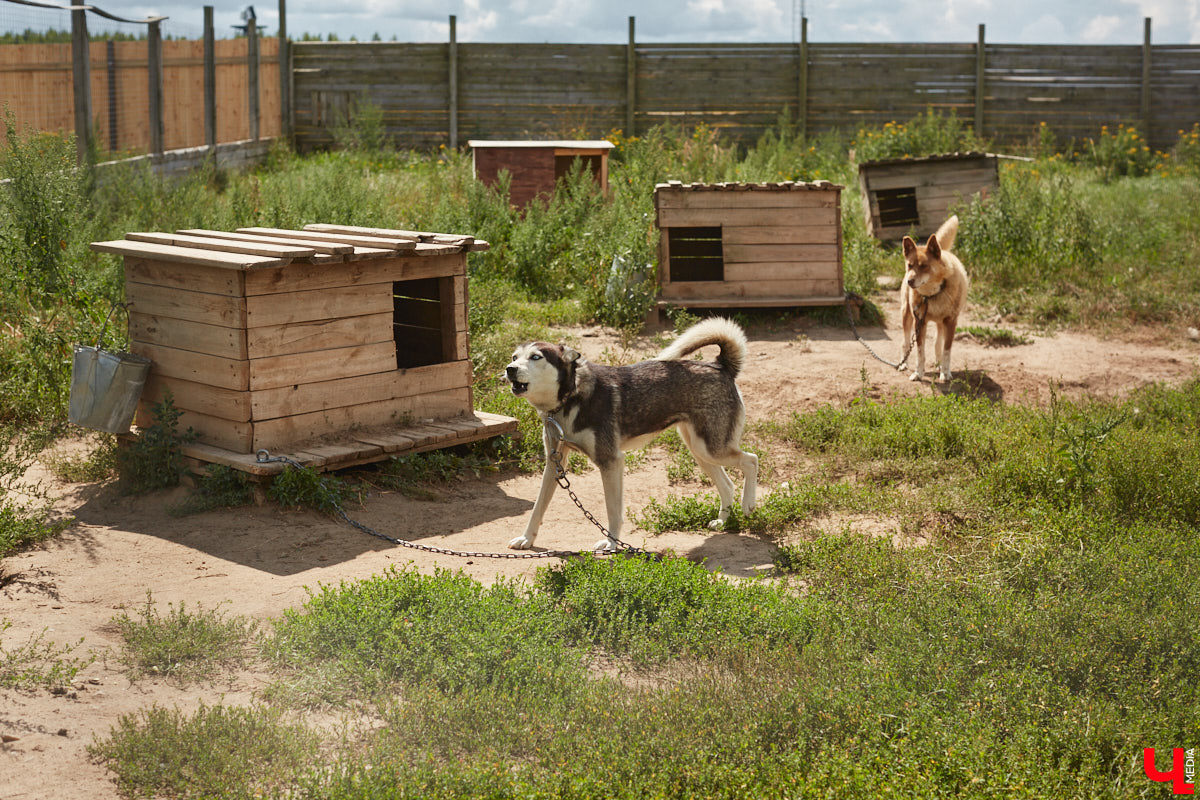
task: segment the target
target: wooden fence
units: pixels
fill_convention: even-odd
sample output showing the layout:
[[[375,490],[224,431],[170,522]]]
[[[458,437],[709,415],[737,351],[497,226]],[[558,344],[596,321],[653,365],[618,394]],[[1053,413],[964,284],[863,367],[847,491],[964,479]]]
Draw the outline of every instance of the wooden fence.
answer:
[[[89,44],[90,79],[93,121],[101,148],[114,152],[149,152],[151,148],[151,121],[149,109],[148,42],[144,41],[94,41]],[[23,44],[0,46],[0,101],[12,114],[19,130],[29,128],[41,131],[75,131],[72,48],[71,44]],[[163,42],[163,145],[168,150],[205,145],[203,41],[174,40]],[[216,134],[218,143],[250,139],[247,38],[215,40]],[[281,129],[278,38],[259,39],[259,74],[260,138],[279,137]],[[0,143],[4,142],[4,131],[0,128]]]
[[[1178,140],[1178,132],[1200,121],[1200,45],[1150,45],[1148,20],[1144,46],[1014,45],[985,43],[981,25],[978,43],[963,44],[641,44],[630,39],[629,45],[537,44],[426,43],[292,43],[294,123],[297,149],[310,150],[331,144],[330,128],[362,100],[381,107],[388,131],[402,147],[427,148],[445,144],[462,145],[466,140],[602,135],[614,129],[637,132],[664,121],[692,127],[702,123],[722,131],[723,138],[751,142],[787,111],[810,134],[834,129],[852,133],[862,126],[907,120],[930,109],[955,114],[1001,145],[1028,142],[1044,120],[1062,141],[1096,136],[1102,125],[1133,124],[1157,147],[1167,149]]]

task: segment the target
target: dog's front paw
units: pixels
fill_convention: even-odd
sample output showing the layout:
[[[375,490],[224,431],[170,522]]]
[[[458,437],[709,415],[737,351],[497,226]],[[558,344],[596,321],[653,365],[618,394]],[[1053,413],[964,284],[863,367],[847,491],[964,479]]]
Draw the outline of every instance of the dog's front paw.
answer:
[[[593,550],[597,552],[615,552],[618,548],[616,541],[608,538],[605,538],[600,540],[594,545]]]
[[[909,380],[918,382],[923,380],[923,376],[920,371],[915,371],[910,375]]]
[[[523,535],[511,540],[508,545],[509,549],[522,550],[531,549],[533,546],[533,540],[524,535]]]
[[[725,525],[725,521],[721,519],[714,519],[709,522],[707,526],[709,530],[715,531],[719,531],[724,529]]]
[[[952,379],[952,373],[948,371],[940,373],[940,379],[944,382],[950,382]]]

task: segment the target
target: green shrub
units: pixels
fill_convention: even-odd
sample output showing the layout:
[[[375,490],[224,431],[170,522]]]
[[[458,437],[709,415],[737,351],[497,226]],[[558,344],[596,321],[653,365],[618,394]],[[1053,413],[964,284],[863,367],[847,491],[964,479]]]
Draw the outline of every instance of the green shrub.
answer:
[[[334,514],[342,510],[345,502],[354,496],[354,491],[344,480],[332,475],[322,475],[310,467],[295,467],[288,464],[283,471],[274,477],[267,489],[267,496],[284,508],[306,508],[327,514]]]
[[[185,431],[179,432],[179,420],[183,412],[175,406],[172,394],[168,390],[160,400],[151,406],[152,423],[139,431],[137,438],[124,449],[118,451],[117,463],[121,481],[128,492],[141,493],[178,485],[186,467],[185,457],[182,452],[182,446],[195,440],[197,435],[190,427]]]

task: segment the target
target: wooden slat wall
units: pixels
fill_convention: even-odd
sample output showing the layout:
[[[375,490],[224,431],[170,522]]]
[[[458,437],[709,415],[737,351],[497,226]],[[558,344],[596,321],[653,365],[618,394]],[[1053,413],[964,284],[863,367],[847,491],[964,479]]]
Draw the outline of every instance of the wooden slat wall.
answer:
[[[583,133],[595,136],[626,125],[626,46],[620,45],[459,43],[458,47],[459,145],[469,138],[548,138]],[[1001,143],[1026,142],[1044,119],[1061,138],[1096,136],[1103,124],[1134,123],[1140,128],[1142,46],[1026,45],[986,44],[984,134]],[[671,121],[690,128],[702,123],[721,130],[724,139],[749,143],[775,124],[785,108],[796,118],[800,48],[792,44],[648,44],[636,44],[636,129]],[[442,44],[345,43],[294,43],[298,149],[307,150],[330,144],[327,110],[346,107],[360,93],[383,107],[387,127],[402,147],[428,148],[447,143],[449,124],[448,45]],[[975,112],[976,44],[809,44],[808,131],[856,131],[860,126],[905,121],[932,108],[970,122]],[[1200,45],[1153,45],[1150,143],[1168,149],[1200,116]]]
[[[333,143],[332,129],[347,117],[358,97],[382,108],[386,127],[400,148],[428,148],[446,142],[449,124],[448,107],[449,90],[447,45],[441,44],[347,43],[292,42],[295,131],[296,141],[306,149],[325,147]]]
[[[20,130],[26,126],[39,131],[74,131],[71,48],[70,44],[23,44],[0,46],[0,103],[9,106]],[[106,41],[92,41],[89,51],[93,115],[102,148],[110,149],[110,89],[115,89],[118,132],[115,151],[146,152],[150,146],[147,59],[147,41],[114,42],[115,87],[109,84]],[[163,88],[164,148],[173,149],[205,145],[202,41],[171,40],[163,42]],[[218,142],[231,142],[249,138],[247,67],[247,43],[244,38],[215,41]],[[259,39],[260,137],[277,137],[281,130],[278,69],[278,38]],[[0,128],[0,144],[6,137]]]
[[[1141,46],[990,45],[987,52],[985,115],[985,133],[1002,141],[1027,141],[1035,136],[1040,122],[1044,120],[1060,140],[1081,139],[1097,135],[1102,125],[1114,127],[1121,123],[1132,123],[1140,129],[1142,50]]]

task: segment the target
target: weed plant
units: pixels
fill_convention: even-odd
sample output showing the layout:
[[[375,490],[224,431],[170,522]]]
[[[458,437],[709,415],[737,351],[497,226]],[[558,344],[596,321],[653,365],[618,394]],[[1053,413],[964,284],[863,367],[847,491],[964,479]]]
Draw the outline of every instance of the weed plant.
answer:
[[[142,493],[178,485],[186,467],[182,446],[196,439],[197,435],[190,427],[184,431],[179,431],[179,420],[183,413],[176,405],[169,389],[160,400],[151,406],[151,424],[140,430],[137,438],[124,449],[118,450],[117,457],[118,470],[124,487],[129,493]]]
[[[294,467],[289,465],[271,481],[267,489],[267,496],[284,508],[304,508],[327,514],[334,514],[343,508],[346,502],[355,496],[355,491],[345,480],[333,475],[322,475],[310,467]]]
[[[27,690],[37,687],[53,688],[67,686],[81,670],[90,665],[95,659],[94,653],[83,659],[72,655],[83,643],[82,639],[73,646],[62,646],[47,640],[45,631],[31,636],[22,644],[15,645],[4,641],[13,624],[8,619],[0,619],[0,687]]]
[[[222,508],[228,508],[246,505],[252,502],[254,497],[254,490],[249,476],[243,472],[224,465],[210,464],[199,477],[193,490],[183,502],[169,511],[174,515],[187,515]]]
[[[130,678],[136,680],[150,675],[171,678],[182,683],[209,678],[216,674],[219,667],[244,664],[248,642],[256,635],[257,623],[239,615],[231,617],[217,608],[206,609],[199,605],[191,611],[185,602],[168,604],[168,611],[164,614],[159,612],[151,595],[147,591],[147,598],[134,617],[124,612],[113,618],[112,623],[125,641],[120,661],[127,667]]]

